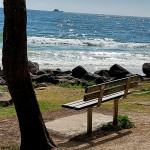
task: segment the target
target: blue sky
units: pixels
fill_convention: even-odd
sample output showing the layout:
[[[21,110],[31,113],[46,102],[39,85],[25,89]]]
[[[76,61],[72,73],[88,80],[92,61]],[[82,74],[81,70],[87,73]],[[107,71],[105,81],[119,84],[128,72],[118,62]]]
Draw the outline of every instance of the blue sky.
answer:
[[[50,10],[50,11],[56,8],[57,8],[63,11],[70,12],[88,13],[101,14],[110,14],[117,15],[136,16],[141,16],[150,17],[150,0],[26,0],[27,6],[28,9],[43,10]],[[0,7],[2,7],[2,0],[0,2]]]

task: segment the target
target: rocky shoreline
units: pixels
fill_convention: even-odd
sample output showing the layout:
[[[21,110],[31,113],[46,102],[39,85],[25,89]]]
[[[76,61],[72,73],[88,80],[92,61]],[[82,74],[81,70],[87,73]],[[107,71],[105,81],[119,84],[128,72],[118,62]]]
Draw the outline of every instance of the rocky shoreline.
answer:
[[[52,84],[57,85],[55,84],[66,83],[73,85],[80,85],[85,86],[90,82],[92,82],[94,84],[100,84],[106,82],[110,82],[110,81],[126,77],[134,75],[126,69],[121,66],[117,64],[112,65],[109,70],[100,70],[96,71],[93,73],[88,72],[86,69],[81,66],[78,66],[74,68],[71,70],[63,71],[60,69],[41,69],[40,71],[38,63],[34,62],[28,61],[29,68],[32,81],[37,85],[43,83],[45,83],[49,85]],[[141,80],[150,80],[150,63],[145,63],[142,68],[143,72],[145,75],[146,76],[141,76]],[[1,86],[5,86],[6,85],[6,81],[4,79],[3,72],[0,68],[0,84]]]
[[[82,87],[86,87],[90,85],[96,84],[100,84],[106,82],[108,82],[122,78],[128,77],[133,75],[135,74],[133,74],[121,66],[117,64],[115,64],[112,66],[111,66],[109,70],[100,70],[96,71],[93,73],[87,72],[87,70],[81,66],[78,66],[74,68],[71,70],[63,71],[60,69],[44,69],[40,70],[39,67],[38,63],[29,61],[28,62],[30,73],[34,88],[43,89],[49,85],[57,85],[63,83],[65,83],[73,85],[81,85]],[[141,81],[150,81],[150,63],[145,63],[142,68],[143,72],[144,74],[145,72],[145,76],[138,75],[141,77]],[[0,105],[7,106],[12,104],[12,99],[7,97],[6,99],[4,98],[5,94],[6,93],[2,92],[0,94],[0,98],[3,100],[0,100]],[[3,72],[4,71],[0,69],[0,86],[5,89],[8,89],[7,84],[4,77]]]
[[[39,83],[56,84],[63,83],[67,82],[68,84],[75,85],[80,85],[84,86],[90,82],[92,82],[95,84],[100,84],[106,82],[110,82],[110,81],[126,77],[130,76],[134,75],[126,69],[121,66],[117,64],[115,64],[112,66],[111,66],[109,70],[100,70],[96,71],[93,73],[88,72],[86,69],[81,66],[78,66],[74,68],[71,70],[63,71],[60,69],[44,69],[40,70],[39,67],[38,63],[29,61],[29,68],[31,73],[31,77],[33,82]],[[149,80],[150,76],[150,63],[146,63],[144,64],[143,65],[143,73],[145,73],[145,76],[141,76],[141,79],[144,80]]]

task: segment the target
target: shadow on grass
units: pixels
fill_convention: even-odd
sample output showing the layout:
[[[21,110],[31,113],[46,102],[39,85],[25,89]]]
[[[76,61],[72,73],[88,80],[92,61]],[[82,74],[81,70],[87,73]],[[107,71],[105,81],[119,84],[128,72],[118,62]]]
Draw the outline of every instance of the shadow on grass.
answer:
[[[7,107],[13,105],[13,100],[11,99],[7,101],[0,101],[0,107]]]
[[[131,135],[132,131],[128,131],[121,133],[123,132],[117,131],[108,131],[96,130],[98,131],[94,131],[93,133],[89,135],[85,134],[76,136],[70,139],[69,140],[69,141],[62,143],[58,144],[59,147],[64,147],[73,148],[77,150],[81,150],[91,148],[97,146],[101,146],[99,145],[104,144],[108,142],[116,140],[125,136]],[[82,144],[82,147],[81,148],[77,146],[81,146]]]

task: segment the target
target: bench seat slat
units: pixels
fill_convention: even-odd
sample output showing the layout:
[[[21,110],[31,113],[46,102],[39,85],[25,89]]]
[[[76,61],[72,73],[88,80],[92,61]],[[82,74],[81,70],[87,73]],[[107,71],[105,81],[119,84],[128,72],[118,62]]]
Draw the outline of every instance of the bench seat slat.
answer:
[[[62,105],[62,107],[68,108],[76,110],[80,110],[88,107],[96,106],[98,102],[98,98],[95,99],[87,101],[81,100],[80,100],[73,102],[65,104]],[[102,103],[106,102],[115,98],[119,98],[123,96],[124,95],[124,91],[121,91],[119,92],[105,96],[103,97],[102,102]]]

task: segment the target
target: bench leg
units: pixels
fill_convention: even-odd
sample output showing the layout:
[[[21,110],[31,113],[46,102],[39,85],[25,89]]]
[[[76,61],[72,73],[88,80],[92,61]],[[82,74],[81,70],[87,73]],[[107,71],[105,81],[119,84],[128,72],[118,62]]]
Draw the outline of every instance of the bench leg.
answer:
[[[90,108],[87,108],[87,134],[91,134],[92,132],[92,107],[88,107]]]
[[[118,105],[119,99],[115,99],[114,102],[114,109],[113,120],[113,124],[116,125],[117,125],[118,121],[117,123],[118,110]]]

